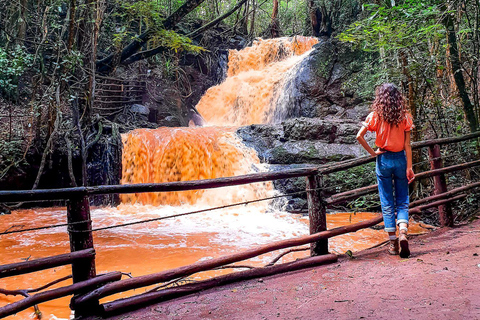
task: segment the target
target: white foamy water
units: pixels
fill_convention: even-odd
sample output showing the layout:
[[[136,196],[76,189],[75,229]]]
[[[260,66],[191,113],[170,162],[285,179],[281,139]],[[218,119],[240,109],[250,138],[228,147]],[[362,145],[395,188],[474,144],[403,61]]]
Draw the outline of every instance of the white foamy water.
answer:
[[[209,242],[216,244],[244,248],[257,244],[263,244],[276,239],[285,239],[309,233],[306,221],[297,215],[293,215],[277,210],[265,210],[266,206],[250,205],[242,205],[237,207],[193,214],[193,215],[166,219],[122,228],[122,236],[133,235],[149,235],[156,234],[165,237],[173,237],[181,235],[209,233]],[[92,209],[92,219],[94,223],[94,228],[140,220],[151,219],[185,213],[209,208],[207,207],[187,205],[181,207],[122,204],[116,208]],[[108,232],[117,233],[116,228],[98,232]]]

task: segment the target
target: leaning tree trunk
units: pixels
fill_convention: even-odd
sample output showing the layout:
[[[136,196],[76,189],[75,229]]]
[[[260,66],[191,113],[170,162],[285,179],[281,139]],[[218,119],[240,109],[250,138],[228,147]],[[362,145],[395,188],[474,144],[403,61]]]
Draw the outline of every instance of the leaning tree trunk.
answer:
[[[467,92],[464,78],[462,68],[460,61],[456,37],[455,27],[453,17],[451,13],[446,13],[443,22],[446,29],[447,42],[448,46],[447,48],[452,69],[453,76],[462,102],[465,115],[468,122],[469,127],[472,133],[478,129],[478,120],[475,114],[473,104],[472,104]]]

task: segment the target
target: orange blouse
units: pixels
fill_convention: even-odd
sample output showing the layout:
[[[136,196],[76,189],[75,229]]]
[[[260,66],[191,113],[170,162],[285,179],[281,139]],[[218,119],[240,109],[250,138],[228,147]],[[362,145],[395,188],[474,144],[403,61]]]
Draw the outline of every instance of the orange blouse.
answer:
[[[413,118],[410,113],[406,113],[404,120],[397,125],[390,124],[380,118],[377,112],[374,111],[369,114],[363,124],[367,129],[369,131],[376,132],[376,140],[375,142],[376,146],[384,150],[394,152],[398,152],[404,150],[405,136],[405,132],[411,131],[414,126],[413,123]]]

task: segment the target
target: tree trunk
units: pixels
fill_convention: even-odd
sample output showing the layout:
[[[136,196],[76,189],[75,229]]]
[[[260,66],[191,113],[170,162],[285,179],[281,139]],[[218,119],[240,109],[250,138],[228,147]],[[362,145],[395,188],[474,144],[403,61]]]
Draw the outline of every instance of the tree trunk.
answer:
[[[315,0],[309,0],[308,5],[308,9],[312,30],[312,35],[316,37],[318,37],[320,33],[320,22],[322,18],[321,13],[319,9],[316,5],[314,1]]]
[[[271,22],[270,29],[270,33],[272,38],[280,37],[280,26],[278,16],[279,9],[278,6],[278,0],[274,0],[273,3],[273,8]]]
[[[240,21],[239,26],[239,32],[243,34],[243,35],[247,35],[248,33],[248,22],[249,6],[249,2],[247,1],[244,8],[243,15],[243,16]]]
[[[256,11],[256,7],[255,0],[252,0],[252,16],[250,22],[250,32],[249,34],[250,38],[253,38],[255,34],[255,23]]]
[[[27,4],[28,6],[27,0],[22,0],[18,2],[19,8],[19,13],[18,32],[16,41],[18,45],[23,45],[26,36],[27,22]]]
[[[475,132],[478,127],[478,120],[475,114],[473,105],[471,102],[467,92],[461,64],[457,45],[455,27],[453,18],[452,14],[447,12],[443,20],[446,29],[447,43],[448,44],[447,48],[449,55],[449,59],[451,64],[453,76],[462,102],[465,115],[471,132]]]

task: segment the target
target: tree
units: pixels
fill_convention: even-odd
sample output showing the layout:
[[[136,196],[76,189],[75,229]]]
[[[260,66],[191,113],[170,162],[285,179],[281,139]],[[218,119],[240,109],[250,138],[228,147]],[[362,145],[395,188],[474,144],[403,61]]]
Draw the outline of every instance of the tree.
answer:
[[[472,70],[466,70],[460,58],[469,55],[460,52],[457,45],[458,34],[456,30],[461,30],[465,20],[460,19],[456,21],[452,18],[459,8],[447,7],[437,0],[427,1],[406,0],[388,5],[364,5],[365,11],[362,19],[354,23],[338,37],[343,41],[350,42],[367,51],[377,52],[379,56],[378,68],[376,72],[377,84],[386,81],[403,83],[412,111],[416,112],[423,117],[434,116],[438,119],[445,119],[445,110],[450,104],[451,97],[455,96],[457,90],[470,131],[475,131],[478,126],[478,117],[469,97],[468,91],[464,78],[464,73],[472,75]],[[452,127],[447,125],[445,121],[437,121],[443,126],[443,130],[448,134]],[[444,77],[444,70],[450,71],[451,77]],[[423,104],[424,109],[419,110],[414,106]],[[442,85],[452,79],[449,85]]]
[[[180,20],[206,0],[187,0],[182,6],[162,22],[158,22],[143,33],[137,37],[117,53],[113,53],[107,56],[107,57],[96,62],[97,67],[97,71],[104,73],[108,73],[115,69],[119,65],[134,55],[150,40],[156,35],[163,33],[166,34],[165,30],[172,30]],[[142,59],[160,52],[165,49],[165,46],[159,46],[149,53],[152,55],[141,55]]]
[[[446,34],[448,55],[452,69],[452,73],[462,102],[465,115],[471,131],[474,132],[478,129],[478,120],[475,114],[473,104],[472,104],[467,91],[463,73],[463,69],[461,64],[457,42],[457,36],[454,21],[453,12],[449,11],[447,7],[444,7],[444,15],[443,22]]]

